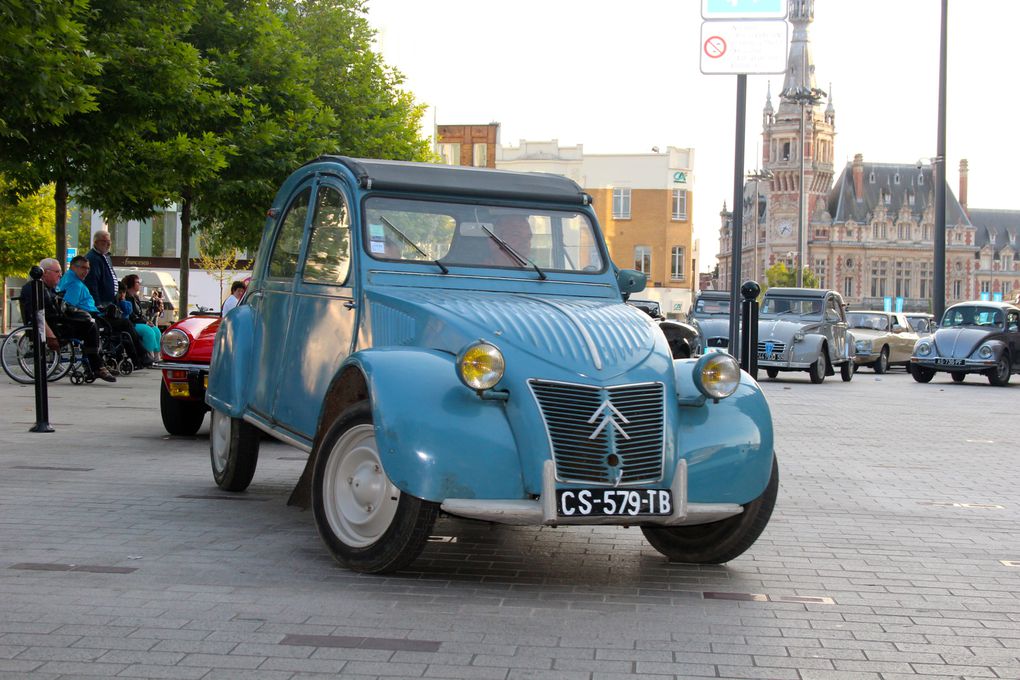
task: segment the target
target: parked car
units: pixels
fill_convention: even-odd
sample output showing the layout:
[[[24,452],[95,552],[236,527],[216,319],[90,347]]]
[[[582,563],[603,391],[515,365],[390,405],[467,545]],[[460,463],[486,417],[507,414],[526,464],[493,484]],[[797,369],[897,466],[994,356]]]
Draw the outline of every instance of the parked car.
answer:
[[[917,382],[929,383],[938,371],[949,372],[955,382],[963,382],[968,373],[984,374],[993,386],[1007,386],[1013,373],[1020,373],[1020,308],[1009,303],[980,301],[957,303],[945,311],[938,329],[930,336],[919,340],[915,345],[910,362],[910,371]]]
[[[812,383],[822,383],[827,375],[833,375],[838,367],[843,382],[850,382],[854,371],[854,338],[848,328],[845,303],[838,292],[804,288],[768,288],[759,309],[758,350],[758,366],[765,369],[768,377],[775,379],[782,371],[808,371]]]
[[[731,294],[727,291],[703,290],[699,294],[688,317],[690,322],[698,331],[701,341],[702,348],[718,348],[727,349],[729,345],[729,335]]]
[[[908,365],[912,352],[919,335],[915,332],[904,314],[880,311],[853,311],[847,313],[847,319],[855,341],[855,356],[854,361],[857,366],[868,366],[879,374],[884,374],[892,365]]]
[[[659,326],[666,338],[674,359],[688,358],[701,354],[697,328],[682,322],[662,318],[659,301],[647,300],[627,299],[627,303],[649,315]]]
[[[932,334],[938,326],[938,321],[935,319],[933,314],[914,312],[909,312],[904,314],[913,331],[920,336],[924,336]]]
[[[639,527],[655,549],[677,561],[723,563],[747,550],[765,527],[776,499],[778,477],[768,405],[758,385],[726,353],[674,361],[663,335],[649,316],[622,301],[645,287],[643,273],[613,267],[588,196],[574,182],[561,176],[326,156],[302,166],[283,184],[272,205],[245,300],[224,318],[216,334],[206,401],[212,408],[210,451],[214,480],[224,490],[242,491],[256,472],[260,430],[311,455],[291,502],[311,505],[318,532],[336,561],[355,571],[389,573],[417,557],[439,512],[491,522],[541,526],[609,524]]]
[[[205,414],[209,409],[205,402],[205,397],[214,338],[221,321],[219,314],[200,314],[190,316],[168,328],[161,336],[161,359],[155,366],[163,371],[160,386],[160,410],[162,421],[167,432],[173,435],[194,435],[201,427]]]

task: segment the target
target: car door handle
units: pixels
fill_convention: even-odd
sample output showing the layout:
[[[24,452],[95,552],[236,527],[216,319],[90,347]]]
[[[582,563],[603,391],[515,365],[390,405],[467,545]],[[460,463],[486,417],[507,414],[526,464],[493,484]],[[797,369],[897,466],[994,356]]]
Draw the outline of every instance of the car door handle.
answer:
[[[357,305],[354,301],[346,300],[343,304],[344,307],[349,310],[353,310],[356,309]]]

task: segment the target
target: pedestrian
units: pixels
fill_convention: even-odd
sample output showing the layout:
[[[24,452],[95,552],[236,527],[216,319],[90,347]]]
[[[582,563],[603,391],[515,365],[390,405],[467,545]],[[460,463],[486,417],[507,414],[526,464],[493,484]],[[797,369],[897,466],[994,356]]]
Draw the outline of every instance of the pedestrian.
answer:
[[[155,324],[148,321],[143,313],[139,296],[142,287],[139,275],[135,274],[129,274],[122,279],[119,284],[118,303],[125,319],[132,323],[141,340],[143,349],[149,354],[149,359],[158,358],[161,334]]]
[[[102,309],[116,301],[119,286],[119,282],[112,264],[110,253],[112,242],[110,233],[104,229],[96,232],[93,238],[93,246],[85,256],[89,262],[90,270],[84,282],[98,308]]]
[[[65,340],[72,338],[82,340],[84,357],[89,368],[96,377],[107,382],[116,382],[116,378],[102,363],[98,355],[99,335],[95,320],[87,313],[61,315],[56,304],[55,291],[62,274],[59,262],[52,258],[46,258],[40,261],[39,266],[43,271],[46,343],[51,350],[59,351],[60,343],[57,331],[59,330],[68,336]],[[31,287],[31,281],[22,288],[20,296],[23,318],[27,318]]]
[[[247,287],[245,282],[241,281],[234,281],[231,285],[231,289],[230,294],[222,304],[221,315],[225,316],[230,310],[237,306],[245,293]]]

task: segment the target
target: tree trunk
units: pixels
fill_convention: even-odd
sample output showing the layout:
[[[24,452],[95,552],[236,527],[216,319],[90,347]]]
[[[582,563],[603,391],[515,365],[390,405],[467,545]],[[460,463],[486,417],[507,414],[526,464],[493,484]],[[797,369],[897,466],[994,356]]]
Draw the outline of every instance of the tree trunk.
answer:
[[[187,317],[189,288],[191,217],[191,190],[185,190],[182,194],[181,223],[181,232],[179,297],[177,315],[178,320],[182,320]]]
[[[68,189],[66,180],[62,179],[58,179],[55,188],[55,229],[56,251],[55,256],[59,263],[62,269],[66,270],[67,250],[67,209]]]

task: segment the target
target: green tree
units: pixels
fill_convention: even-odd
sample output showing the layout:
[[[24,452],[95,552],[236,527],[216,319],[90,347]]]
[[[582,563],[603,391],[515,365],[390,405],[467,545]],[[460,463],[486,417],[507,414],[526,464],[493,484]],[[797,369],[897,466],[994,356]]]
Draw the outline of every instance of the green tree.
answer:
[[[47,186],[38,192],[18,201],[0,198],[0,282],[9,276],[27,277],[29,270],[44,258],[53,256],[54,240],[52,217],[53,187]],[[0,328],[6,328],[6,305],[0,305]],[[0,175],[0,189],[6,189],[7,181]]]
[[[101,58],[87,47],[84,26],[89,9],[88,0],[0,0],[0,90],[4,95],[0,100],[0,136],[21,136],[26,128],[41,124],[59,124],[70,114],[95,110],[96,85],[89,80],[100,71]]]
[[[766,280],[762,287],[762,294],[770,287],[796,287],[796,270],[789,270],[783,262],[779,262],[766,270],[765,275]],[[818,281],[816,276],[809,268],[805,268],[803,272],[803,287],[808,288],[818,288]]]

